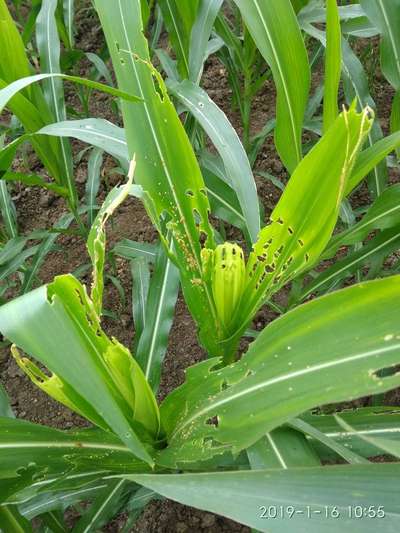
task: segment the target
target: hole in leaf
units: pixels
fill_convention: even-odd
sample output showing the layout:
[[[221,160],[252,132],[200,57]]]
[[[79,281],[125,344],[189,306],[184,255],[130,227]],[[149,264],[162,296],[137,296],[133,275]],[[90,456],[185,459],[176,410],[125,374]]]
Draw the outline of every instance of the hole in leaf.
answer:
[[[218,427],[218,418],[219,417],[215,416],[208,419],[207,419],[206,423],[207,425],[211,425],[215,427]]]
[[[385,378],[394,376],[400,372],[400,365],[396,364],[391,366],[380,369],[374,372],[373,375],[377,378]]]
[[[221,384],[220,389],[221,391],[226,390],[227,390],[230,386],[226,380],[227,379],[224,379]]]

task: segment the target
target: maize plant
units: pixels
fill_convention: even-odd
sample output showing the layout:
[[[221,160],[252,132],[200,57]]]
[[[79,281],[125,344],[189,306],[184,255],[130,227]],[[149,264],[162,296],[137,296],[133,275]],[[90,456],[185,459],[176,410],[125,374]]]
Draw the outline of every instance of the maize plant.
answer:
[[[394,110],[391,135],[384,138],[365,72],[350,45],[357,36],[382,34],[382,71],[395,88],[395,8],[387,2],[340,5],[334,0],[235,0],[227,5],[219,0],[178,1],[92,0],[104,34],[118,88],[81,79],[54,70],[49,73],[10,72],[0,92],[0,108],[13,106],[18,99],[35,106],[37,95],[55,94],[53,81],[64,78],[119,97],[123,128],[99,118],[68,119],[64,112],[42,120],[0,151],[0,163],[5,181],[18,146],[29,138],[39,156],[43,138],[61,150],[70,136],[93,146],[90,174],[99,173],[103,150],[115,158],[128,177],[125,184],[113,188],[100,208],[92,175],[79,211],[88,213],[87,249],[93,270],[90,290],[74,274],[63,274],[34,290],[26,283],[24,294],[0,306],[0,329],[17,364],[38,388],[88,421],[86,429],[62,431],[14,418],[5,392],[0,387],[0,528],[5,531],[32,531],[31,520],[37,518],[51,531],[68,531],[63,511],[81,501],[88,502],[72,531],[97,531],[124,509],[134,521],[143,507],[152,500],[165,498],[228,517],[259,531],[318,533],[322,531],[397,532],[400,515],[398,496],[400,408],[380,405],[383,394],[400,386],[399,276],[395,267],[384,270],[384,260],[400,248],[399,184],[388,184],[388,168],[397,166],[390,154],[400,146]],[[131,259],[135,337],[131,349],[106,334],[103,322],[106,267],[106,223],[129,194],[141,200],[159,236],[159,245],[124,240],[115,244],[112,253]],[[179,288],[198,329],[198,338],[208,357],[187,369],[184,382],[159,402],[160,376]],[[289,177],[279,200],[267,218],[260,206],[252,168],[264,140],[273,132],[275,148]],[[244,127],[243,144],[227,117],[200,85],[206,62],[215,52],[225,65]],[[271,77],[276,91],[275,118],[253,139],[250,134],[251,103],[264,82]],[[288,302],[278,308],[280,316],[258,332],[250,329],[256,316],[283,288]],[[365,179],[373,202],[355,214],[349,198]],[[70,2],[65,2],[65,30],[59,30],[66,47],[74,46]],[[25,65],[29,59],[3,1],[8,31],[14,33]],[[310,98],[311,71],[321,60],[324,76]],[[47,12],[55,29],[56,2],[42,1],[38,24]],[[164,24],[173,54],[156,47]],[[373,395],[375,407],[342,404]],[[223,223],[236,228],[227,240]],[[245,348],[240,340],[251,335],[255,339]],[[164,75],[152,64],[156,55]],[[210,151],[206,137],[214,144],[217,154]],[[65,183],[52,171],[57,186]],[[384,8],[394,14],[387,22]],[[351,277],[352,287],[340,288]],[[57,83],[59,103],[63,88]]]
[[[400,288],[399,276],[353,286],[302,305],[267,326],[240,361],[226,366],[220,356],[211,358],[188,369],[186,382],[166,397],[160,406],[134,355],[118,341],[107,337],[100,324],[103,264],[101,259],[105,244],[104,222],[130,191],[133,173],[126,185],[112,191],[98,215],[87,246],[94,263],[91,296],[76,278],[68,274],[0,307],[0,331],[14,344],[11,350],[19,365],[40,389],[90,421],[95,427],[79,431],[63,432],[15,419],[3,408],[0,439],[2,459],[0,469],[1,524],[5,531],[14,524],[29,531],[28,518],[43,514],[45,521],[49,519],[41,501],[86,494],[95,502],[76,527],[96,529],[125,494],[148,501],[159,495],[222,514],[262,531],[268,531],[273,506],[285,509],[276,529],[283,532],[293,520],[292,508],[298,511],[295,524],[299,531],[320,531],[326,518],[321,512],[332,513],[345,530],[375,531],[376,523],[365,515],[355,523],[352,509],[365,508],[381,517],[384,530],[395,531],[400,511],[396,495],[398,464],[371,464],[369,457],[383,452],[398,457],[399,409],[362,409],[340,412],[335,415],[311,414],[312,407],[385,391],[400,385],[400,377],[394,372],[400,356],[397,316]],[[221,281],[228,279],[239,290],[246,274],[240,248],[227,246],[216,249],[210,273],[214,294],[227,302],[228,295],[219,293]],[[322,467],[323,460],[341,457],[348,465]],[[310,523],[305,516],[311,501],[315,515]],[[47,368],[46,373],[36,365],[35,359]],[[217,309],[229,321],[225,307]],[[382,369],[393,369],[383,377]],[[236,299],[234,289],[229,301]]]

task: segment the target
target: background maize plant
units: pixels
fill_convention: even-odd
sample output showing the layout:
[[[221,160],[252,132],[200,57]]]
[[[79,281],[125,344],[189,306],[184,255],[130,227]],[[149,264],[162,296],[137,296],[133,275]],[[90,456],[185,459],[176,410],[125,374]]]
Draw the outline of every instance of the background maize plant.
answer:
[[[178,523],[195,531],[338,532],[399,531],[400,418],[400,319],[400,177],[400,0],[70,0],[0,0],[0,335],[0,532],[175,531]]]

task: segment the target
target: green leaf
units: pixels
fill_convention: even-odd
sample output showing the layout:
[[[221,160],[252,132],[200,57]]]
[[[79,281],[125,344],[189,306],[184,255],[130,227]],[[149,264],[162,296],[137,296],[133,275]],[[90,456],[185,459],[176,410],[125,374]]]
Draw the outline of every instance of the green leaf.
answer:
[[[382,35],[380,54],[381,54],[381,66],[383,74],[396,91],[400,89],[400,0],[360,0],[360,4],[370,20],[379,30]]]
[[[203,278],[200,238],[206,241],[206,247],[214,248],[213,232],[208,219],[210,209],[201,172],[185,130],[168,96],[162,78],[149,62],[148,44],[143,34],[139,0],[118,0],[115,5],[105,0],[94,0],[105,33],[120,89],[137,91],[144,100],[143,104],[133,106],[126,102],[121,103],[130,155],[139,154],[135,179],[147,194],[145,198],[148,212],[161,234],[160,217],[165,215],[175,243],[174,260],[180,266],[181,282],[187,305],[199,325],[200,340],[213,353],[222,353],[215,333],[220,330],[210,285]]]
[[[70,214],[64,214],[53,226],[54,232],[49,234],[38,246],[37,250],[29,266],[24,273],[24,280],[21,289],[21,293],[25,293],[30,290],[42,264],[55,243],[59,235],[58,229],[59,230],[67,229],[73,221],[73,216]]]
[[[341,411],[338,413],[342,419],[353,428],[353,431],[344,430],[333,414],[307,414],[302,417],[309,425],[326,435],[330,440],[334,440],[353,452],[368,458],[382,454],[382,449],[379,444],[380,441],[384,441],[388,439],[399,442],[400,438],[400,411],[398,407],[370,407]],[[310,434],[310,441],[320,456],[326,460],[335,460],[337,456],[326,447],[317,439],[313,439],[313,435]],[[361,439],[361,435],[375,439],[373,443]]]
[[[384,230],[400,224],[400,185],[394,185],[384,191],[375,201],[361,220],[346,230],[334,235],[323,254],[323,258],[329,258],[333,256],[341,246],[355,244],[365,239],[375,229]]]
[[[350,464],[368,464],[369,461],[354,452],[324,433],[323,433],[303,420],[299,419],[294,419],[289,422],[290,426],[302,432],[306,435],[325,445],[326,447],[331,449]]]
[[[60,63],[60,43],[55,15],[58,3],[57,0],[43,0],[41,8],[36,21],[36,39],[39,55],[41,69],[42,73],[49,73],[53,74],[61,72]],[[43,81],[43,92],[48,104],[49,108],[58,122],[66,119],[66,113],[62,80],[59,78],[52,77],[47,80]],[[73,177],[73,164],[71,146],[66,138],[60,139],[62,170],[62,184],[68,189],[71,206],[76,207],[78,201],[77,194]]]
[[[1,175],[1,180],[12,182],[18,181],[23,183],[28,186],[39,186],[52,191],[61,196],[64,197],[68,196],[68,191],[65,187],[52,183],[45,181],[43,177],[36,174],[28,174],[17,172],[6,172]]]
[[[268,433],[258,441],[247,449],[247,453],[250,465],[253,470],[258,470],[272,468],[281,468],[285,469],[297,467],[316,466],[320,466],[320,461],[314,450],[309,444],[303,434],[290,428],[280,428]]]
[[[63,0],[63,8],[64,22],[68,36],[69,44],[71,48],[74,46],[74,26],[73,28],[75,11],[74,6],[74,0]]]
[[[394,150],[400,146],[400,132],[396,132],[391,134],[391,135],[379,140],[366,149],[361,152],[356,162],[352,173],[349,179],[346,189],[346,195],[348,195],[362,180],[369,172],[373,171],[382,160]]]
[[[317,293],[330,286],[334,286],[343,279],[350,276],[358,270],[365,264],[369,264],[378,257],[383,259],[400,248],[400,226],[383,231],[376,236],[360,249],[352,253],[342,260],[337,261],[333,265],[322,272],[303,289],[300,299],[304,300],[313,293]]]
[[[193,115],[199,122],[211,139],[223,160],[227,176],[238,198],[242,212],[245,217],[248,231],[254,243],[260,230],[260,221],[259,204],[255,182],[247,155],[236,132],[224,113],[212,101],[204,90],[189,81],[185,81],[181,83],[168,82],[168,88]]]
[[[131,102],[141,102],[141,98],[98,82],[75,76],[71,76],[59,73],[55,73],[51,74],[39,74],[19,79],[11,83],[4,88],[0,90],[0,113],[11,99],[23,89],[34,83],[48,79],[59,78],[91,88]]]
[[[158,2],[168,33],[172,45],[178,59],[179,72],[183,78],[188,78],[190,73],[189,60],[190,37],[198,10],[199,0],[184,1],[180,0],[160,0]]]
[[[105,151],[121,161],[123,166],[127,169],[129,165],[129,157],[125,134],[124,130],[104,119],[92,119],[87,119],[71,121],[66,121],[48,125],[38,131],[38,134],[43,135],[73,137]]]
[[[277,90],[277,108],[276,112],[277,122],[275,130],[275,141],[278,152],[284,164],[291,174],[302,158],[301,143],[302,124],[307,103],[310,84],[310,70],[306,50],[295,14],[289,0],[271,0],[265,3],[258,0],[234,0],[241,12],[243,18],[259,50],[271,68]]]
[[[334,122],[338,114],[338,94],[341,75],[341,33],[339,13],[337,4],[337,0],[327,0],[326,38],[327,38],[325,65],[324,94],[323,122],[324,126],[324,131],[327,131]]]
[[[46,366],[52,374],[51,378],[46,376],[27,359],[20,360],[21,365],[34,381],[48,393],[105,429],[111,428],[137,457],[151,463],[150,455],[141,439],[146,439],[146,431],[155,438],[159,430],[158,409],[151,391],[146,383],[139,367],[127,349],[115,340],[108,339],[101,329],[94,307],[81,284],[70,275],[59,277],[51,284],[31,292],[0,307],[0,331],[9,339]]]
[[[198,84],[200,81],[203,69],[204,62],[207,56],[207,47],[209,39],[215,20],[223,2],[223,0],[201,0],[196,18],[191,30],[189,53],[189,77],[192,82]],[[183,4],[186,2],[181,2],[179,3]]]
[[[270,222],[260,233],[259,239],[253,247],[246,267],[247,283],[230,328],[232,337],[241,334],[262,304],[290,279],[308,269],[316,262],[327,243],[335,226],[347,182],[359,150],[371,126],[371,120],[366,109],[360,114],[353,109],[342,112],[328,131],[298,165],[270,218]]]
[[[339,529],[346,532],[375,533],[377,527],[383,527],[385,532],[397,532],[400,509],[397,495],[398,477],[400,473],[400,464],[373,464],[371,465],[360,465],[250,471],[189,474],[141,475],[134,475],[129,478],[178,502],[225,516],[263,532],[273,531],[279,533],[294,531],[298,533],[336,533]],[[357,521],[349,512],[349,506],[353,509],[358,505],[366,509],[377,510],[380,505],[384,508],[384,518],[370,519],[367,514]],[[274,513],[275,508],[278,518],[267,519],[268,513]],[[338,515],[326,517],[326,508],[330,512],[337,511]],[[283,510],[283,518],[279,515],[281,506]]]
[[[15,238],[18,234],[18,230],[15,207],[10,194],[7,187],[7,183],[0,178],[0,208],[3,220],[7,233],[10,238]]]
[[[147,243],[138,242],[127,239],[123,239],[118,242],[112,250],[112,253],[119,256],[129,260],[134,259],[141,257],[145,258],[148,262],[152,263],[156,261],[157,249],[156,245]]]
[[[124,446],[120,440],[111,433],[95,429],[88,429],[70,432],[65,432],[17,419],[5,418],[0,418],[0,448],[2,456],[0,467],[0,501],[3,494],[3,479],[13,480],[17,488],[14,492],[10,492],[7,497],[15,493],[25,486],[54,480],[61,490],[58,481],[59,476],[66,476],[64,481],[68,482],[69,476],[81,478],[81,482],[87,482],[89,474],[94,479],[109,473],[115,473],[139,471],[148,471],[149,467],[143,462],[135,459],[128,447]],[[46,483],[47,489],[52,486]]]
[[[161,366],[167,349],[169,333],[172,325],[179,288],[179,272],[169,259],[164,249],[159,247],[154,272],[151,281],[148,294],[144,322],[144,327],[137,345],[136,358],[142,369],[146,379],[154,391],[158,390],[161,374]]]
[[[2,384],[0,382],[0,417],[14,417],[14,415],[6,392]]]
[[[396,93],[393,99],[390,120],[390,130],[392,134],[396,132],[399,133],[400,127],[400,90],[396,92]],[[400,149],[397,147],[396,154],[398,159],[400,159]]]
[[[83,515],[72,530],[72,533],[87,533],[98,530],[113,518],[121,509],[125,502],[124,494],[127,485],[127,481],[118,479],[119,480],[109,480],[106,482],[106,486],[98,495],[90,507]]]
[[[1,530],[5,532],[16,533],[29,533],[33,531],[31,525],[19,512],[17,508],[10,506],[0,506],[0,522]]]
[[[135,335],[133,347],[133,351],[136,352],[137,345],[146,324],[146,310],[150,281],[150,272],[148,260],[143,257],[137,257],[131,260],[132,288],[132,312],[134,321]]]
[[[374,445],[382,450],[385,454],[389,454],[398,459],[400,458],[400,446],[398,442],[394,440],[386,439],[381,439],[378,441],[372,437],[360,433],[360,438],[365,441]],[[344,420],[343,420],[339,414],[335,414],[334,416],[339,425],[345,430],[357,434],[357,431]]]
[[[91,152],[88,163],[88,175],[85,190],[85,201],[88,208],[88,224],[90,228],[94,221],[97,204],[96,200],[100,185],[100,177],[103,160],[103,150],[99,148],[94,148]]]
[[[376,105],[369,92],[368,81],[362,65],[360,61],[352,49],[347,41],[343,38],[342,43],[342,75],[345,95],[348,106],[356,99],[359,107],[364,108],[368,106],[373,109],[376,109]],[[370,177],[369,183],[371,191],[375,196],[379,196],[384,189],[388,177],[386,165],[383,161],[379,166],[375,164],[372,168],[372,173]],[[383,134],[380,126],[379,121],[375,121],[372,126],[367,138],[367,142],[371,147],[382,138]],[[301,26],[308,34],[318,40],[324,46],[326,46],[326,36],[324,32],[307,23]]]
[[[179,464],[208,458],[232,448],[234,453],[251,445],[263,435],[311,408],[322,404],[343,401],[388,390],[400,384],[400,375],[381,377],[379,372],[382,368],[395,366],[400,360],[400,333],[397,322],[397,307],[399,307],[400,277],[396,276],[382,280],[361,284],[323,297],[301,306],[274,321],[260,334],[240,361],[225,368],[219,367],[219,359],[209,360],[188,369],[186,383],[169,395],[161,406],[161,414],[169,445],[160,455],[159,461],[163,464]]]

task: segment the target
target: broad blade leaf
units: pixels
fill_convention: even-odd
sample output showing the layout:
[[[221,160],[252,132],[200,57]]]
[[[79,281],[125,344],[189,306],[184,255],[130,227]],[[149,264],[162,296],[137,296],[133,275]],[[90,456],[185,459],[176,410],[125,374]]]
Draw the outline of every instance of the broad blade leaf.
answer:
[[[208,458],[232,447],[235,452],[251,445],[264,434],[309,409],[322,404],[342,401],[391,389],[400,383],[400,375],[380,376],[379,369],[391,367],[400,361],[400,334],[397,318],[400,290],[400,277],[396,276],[355,286],[323,297],[301,306],[274,321],[257,338],[241,361],[225,368],[219,368],[219,358],[207,361],[188,369],[186,383],[169,395],[160,407],[169,445],[160,455],[159,461],[168,464],[189,462]]]
[[[388,533],[397,533],[400,516],[400,506],[397,492],[400,464],[375,464],[373,465],[360,465],[251,471],[190,474],[147,475],[135,475],[129,478],[143,485],[181,503],[223,515],[261,531],[284,533],[291,531],[298,533],[337,533],[338,529],[346,532],[375,533],[378,526]],[[384,509],[384,518],[371,519],[367,514],[357,521],[349,512],[349,507],[353,509],[356,505],[377,510],[379,506]],[[282,505],[283,517],[279,514]],[[274,508],[278,515],[274,519]]]

